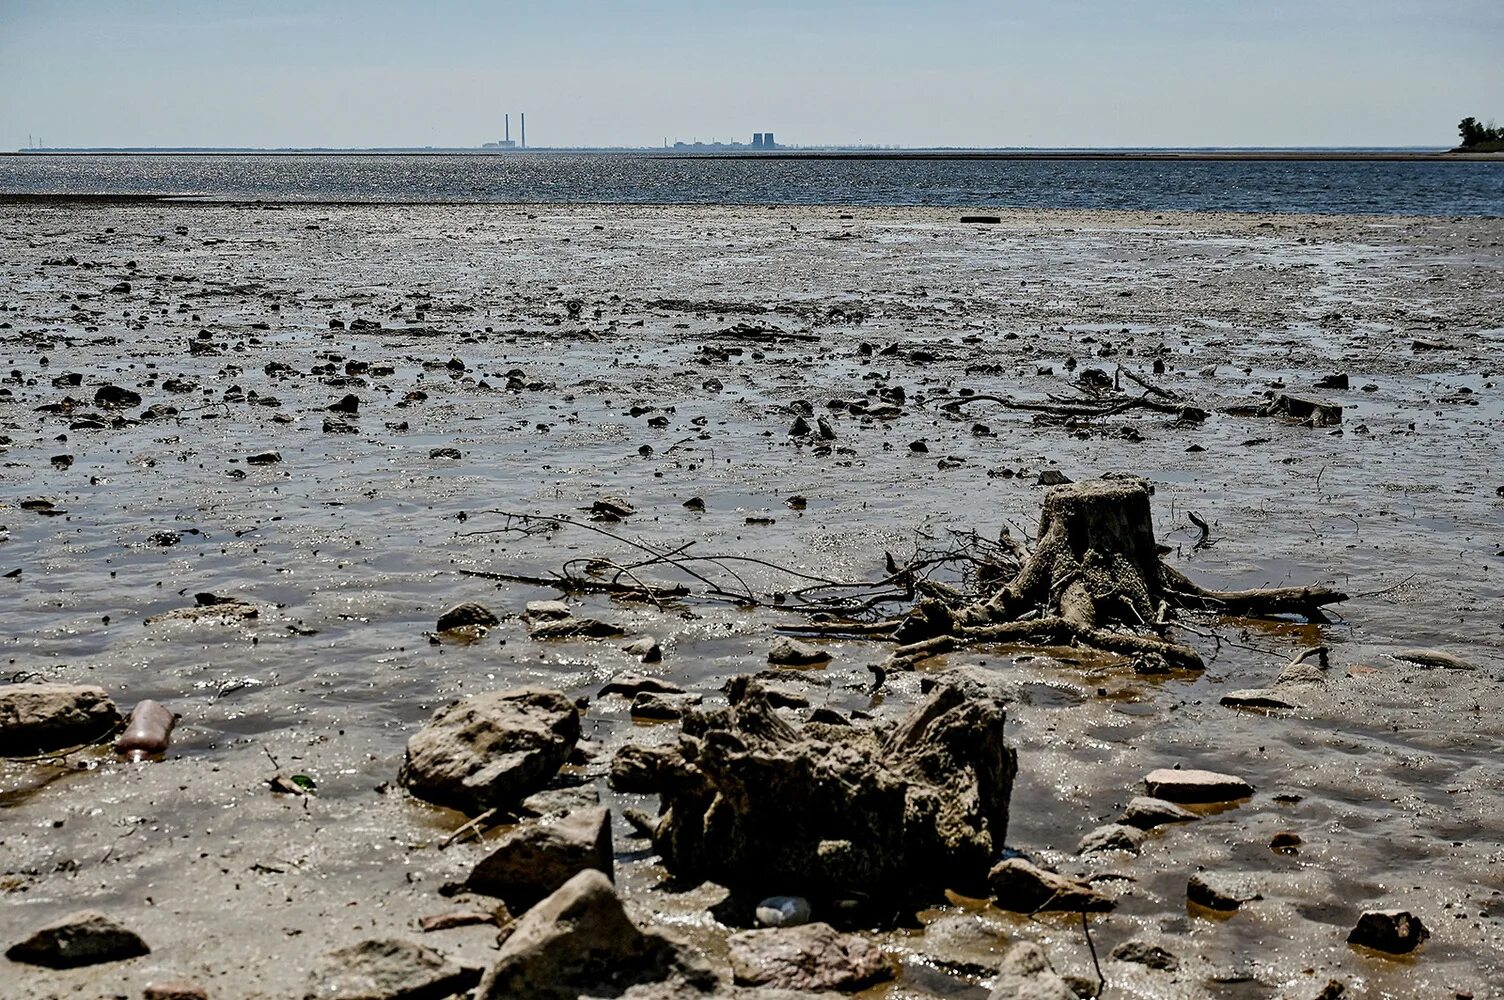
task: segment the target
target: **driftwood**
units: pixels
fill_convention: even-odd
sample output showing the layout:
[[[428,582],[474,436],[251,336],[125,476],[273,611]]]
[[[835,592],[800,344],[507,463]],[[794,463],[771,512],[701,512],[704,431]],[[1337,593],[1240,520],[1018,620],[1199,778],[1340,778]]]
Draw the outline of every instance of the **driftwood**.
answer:
[[[901,644],[894,652],[891,665],[903,669],[927,657],[975,643],[1038,645],[1078,645],[1137,657],[1157,656],[1173,667],[1199,669],[1203,664],[1197,651],[1163,637],[1175,609],[1211,610],[1234,616],[1296,615],[1324,622],[1321,607],[1347,599],[1345,594],[1320,586],[1227,592],[1205,589],[1162,562],[1152,527],[1149,484],[1137,479],[1106,479],[1059,486],[1046,494],[1036,546],[1016,576],[989,598],[960,606],[937,600],[921,601],[895,634]]]

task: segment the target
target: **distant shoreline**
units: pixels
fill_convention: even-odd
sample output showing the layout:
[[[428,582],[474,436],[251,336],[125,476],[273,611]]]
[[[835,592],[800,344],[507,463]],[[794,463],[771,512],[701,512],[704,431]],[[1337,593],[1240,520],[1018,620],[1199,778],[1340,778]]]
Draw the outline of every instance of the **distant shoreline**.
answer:
[[[357,149],[71,148],[0,152],[0,157],[69,156],[226,156],[361,156],[514,157],[547,154],[616,155],[675,160],[884,160],[1107,161],[1206,162],[1228,161],[1423,162],[1504,162],[1504,153],[1427,149],[1036,149],[1006,149],[984,150],[948,149],[877,150],[855,149],[792,149],[769,151],[708,151],[637,149],[546,148],[497,151],[473,149],[387,148]]]

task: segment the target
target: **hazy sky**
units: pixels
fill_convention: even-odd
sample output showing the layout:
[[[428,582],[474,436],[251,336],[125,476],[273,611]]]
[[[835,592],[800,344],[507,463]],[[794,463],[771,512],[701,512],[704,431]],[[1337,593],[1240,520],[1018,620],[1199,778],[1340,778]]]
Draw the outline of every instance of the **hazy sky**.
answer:
[[[0,0],[0,148],[19,148],[37,134],[49,146],[119,145],[474,145],[500,136],[502,111],[527,111],[530,145],[657,145],[665,138],[747,140],[753,131],[774,130],[780,142],[987,146],[1253,145],[1451,145],[1463,115],[1504,118],[1504,0],[1009,0],[692,2],[688,0],[299,0]]]

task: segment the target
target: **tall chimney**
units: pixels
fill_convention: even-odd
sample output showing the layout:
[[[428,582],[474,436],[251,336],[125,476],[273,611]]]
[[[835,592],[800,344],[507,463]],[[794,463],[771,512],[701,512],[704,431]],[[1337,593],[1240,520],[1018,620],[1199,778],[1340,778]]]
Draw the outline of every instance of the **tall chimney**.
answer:
[[[510,142],[509,113],[504,116],[504,141]]]
[[[525,113],[520,113],[520,136],[521,148],[526,148]]]

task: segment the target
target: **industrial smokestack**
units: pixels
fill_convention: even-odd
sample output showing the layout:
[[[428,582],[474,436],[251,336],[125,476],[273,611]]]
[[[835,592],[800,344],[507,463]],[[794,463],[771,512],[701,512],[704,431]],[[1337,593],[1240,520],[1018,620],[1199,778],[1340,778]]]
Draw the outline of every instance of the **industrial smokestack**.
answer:
[[[520,113],[520,142],[521,148],[526,149],[526,138],[525,113]]]
[[[505,114],[504,117],[504,141],[509,143],[510,141],[509,114]]]

